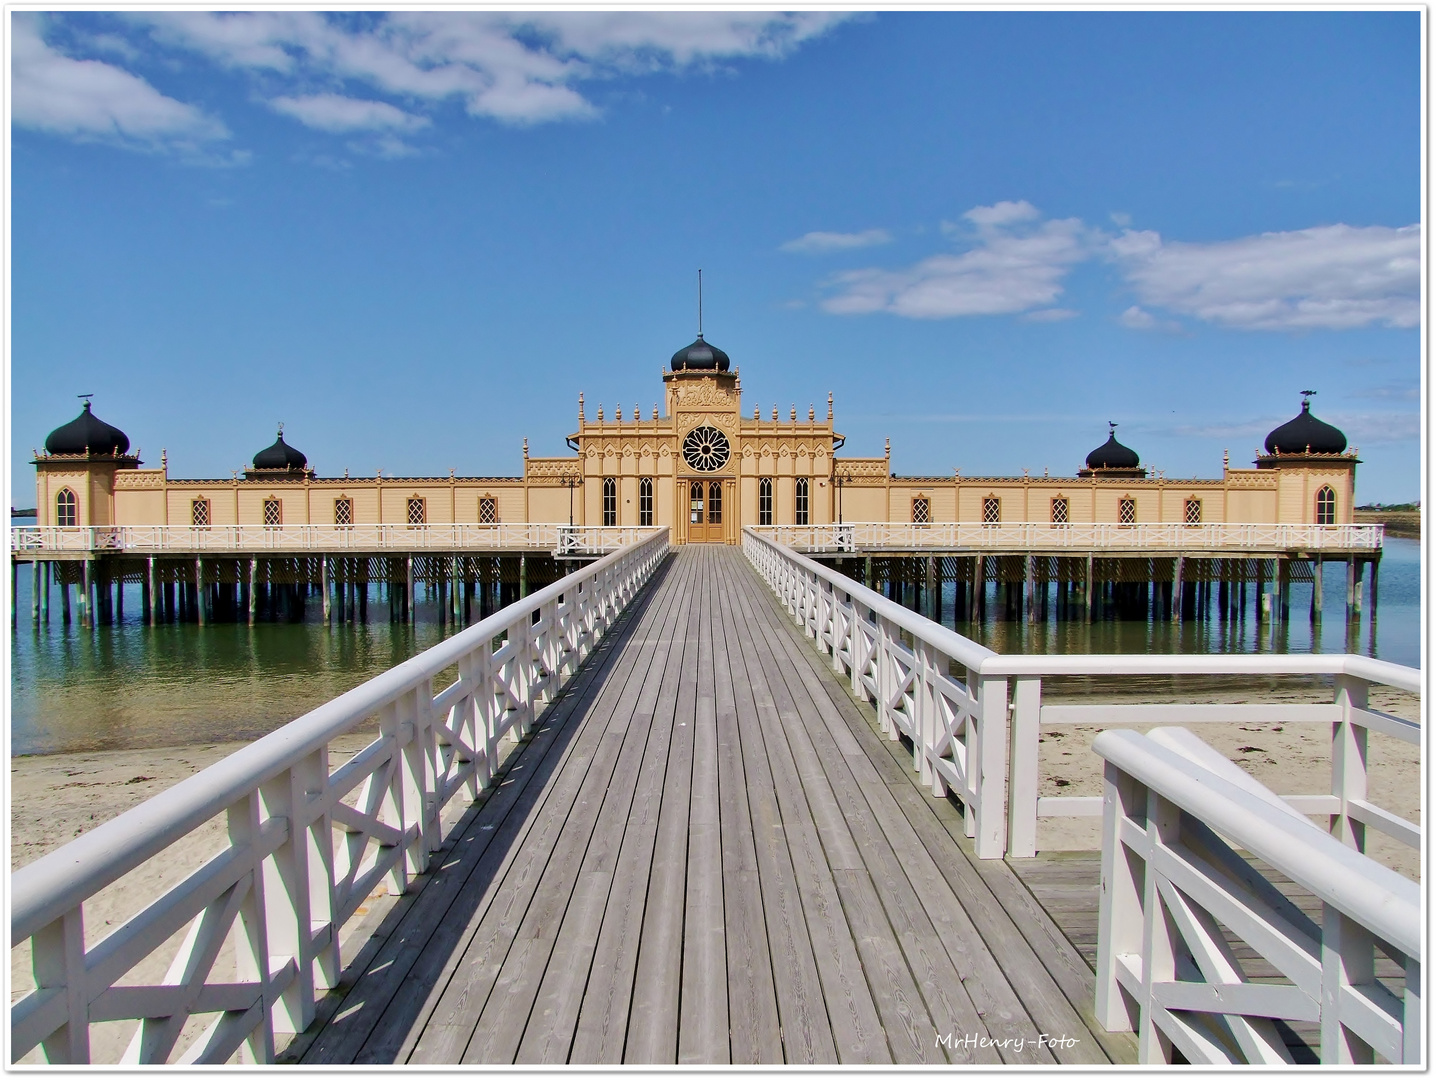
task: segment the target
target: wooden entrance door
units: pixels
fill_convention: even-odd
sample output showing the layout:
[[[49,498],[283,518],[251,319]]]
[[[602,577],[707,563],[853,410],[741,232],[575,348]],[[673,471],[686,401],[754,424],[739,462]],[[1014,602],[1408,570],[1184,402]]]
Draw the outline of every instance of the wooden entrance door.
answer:
[[[694,481],[689,482],[689,509],[688,542],[724,542],[726,538],[723,519],[724,509],[724,494],[722,481]]]

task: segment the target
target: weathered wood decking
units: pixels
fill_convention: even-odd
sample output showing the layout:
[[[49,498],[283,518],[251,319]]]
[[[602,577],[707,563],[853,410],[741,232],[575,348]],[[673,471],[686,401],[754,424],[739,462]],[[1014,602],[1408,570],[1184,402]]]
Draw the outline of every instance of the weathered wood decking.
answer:
[[[958,809],[917,789],[902,746],[886,741],[790,622],[736,548],[690,545],[671,559],[547,714],[495,790],[455,831],[417,895],[407,899],[321,1011],[322,1023],[296,1039],[283,1060],[311,1063],[676,1063],[1100,1062],[1135,1059],[1131,1038],[1106,1034],[1091,1021],[1092,975],[1085,961],[1006,863],[973,860]],[[1038,1034],[1072,1040],[1057,1047],[1037,1044]]]

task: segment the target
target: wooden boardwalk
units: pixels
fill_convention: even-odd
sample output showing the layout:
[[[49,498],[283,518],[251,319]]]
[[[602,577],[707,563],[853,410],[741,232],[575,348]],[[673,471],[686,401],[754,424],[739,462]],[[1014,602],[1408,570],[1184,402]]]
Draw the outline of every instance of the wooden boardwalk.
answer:
[[[796,629],[735,547],[693,545],[673,556],[555,703],[486,800],[468,813],[415,893],[404,899],[320,1010],[320,1018],[280,1059],[308,1063],[1098,1063],[1135,1060],[1132,1039],[1103,1033],[1091,1019],[1092,973],[1086,962],[1006,863],[974,860],[957,807],[919,791],[903,746],[887,741]],[[1038,1046],[1039,1034],[1071,1041]]]

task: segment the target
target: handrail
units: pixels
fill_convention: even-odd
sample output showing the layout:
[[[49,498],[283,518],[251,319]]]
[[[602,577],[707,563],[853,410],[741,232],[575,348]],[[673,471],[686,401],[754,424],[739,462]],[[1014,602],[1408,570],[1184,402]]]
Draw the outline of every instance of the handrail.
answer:
[[[1382,547],[1383,524],[1352,524],[1330,525],[1267,523],[1214,523],[1191,525],[1173,522],[1125,525],[1108,522],[1057,525],[1046,522],[1015,522],[988,524],[969,522],[933,522],[925,524],[898,522],[845,522],[814,525],[756,526],[758,533],[790,547],[823,552],[850,552],[889,549],[998,551],[1025,550],[1050,552],[1104,550],[1119,552],[1189,552],[1223,550],[1272,553],[1283,551],[1375,552]]]
[[[1291,1061],[1273,1019],[1320,1021],[1320,1058],[1325,1064],[1369,1061],[1374,1053],[1394,1063],[1420,1062],[1422,930],[1421,886],[1351,849],[1285,808],[1273,794],[1243,773],[1238,783],[1194,760],[1220,756],[1181,727],[1140,733],[1104,730],[1092,747],[1106,762],[1096,1001],[1097,1018],[1110,1031],[1138,1029],[1140,1062],[1169,1061],[1173,1047],[1194,1064]],[[1241,853],[1249,853],[1321,900],[1324,911],[1313,921],[1302,914]],[[1288,980],[1278,985],[1253,983],[1222,932],[1222,926]],[[1377,944],[1406,970],[1404,1001],[1374,978]],[[1176,745],[1193,748],[1193,756],[1175,751]]]
[[[107,552],[135,554],[198,553],[385,552],[535,550],[588,554],[605,553],[638,541],[651,527],[574,525],[541,523],[505,523],[361,524],[349,526],[322,524],[286,525],[146,525],[69,527],[28,525],[11,527],[12,552],[35,553],[62,552]]]
[[[1080,796],[1038,797],[1040,731],[1063,723],[1223,722],[1318,723],[1333,731],[1331,793],[1290,798],[1304,812],[1329,814],[1333,832],[1349,845],[1363,851],[1367,826],[1419,847],[1422,828],[1367,801],[1366,743],[1369,730],[1419,743],[1419,725],[1367,708],[1368,687],[1374,683],[1420,694],[1421,671],[1357,655],[1166,656],[1158,655],[1002,655],[935,623],[771,538],[772,530],[744,529],[744,550],[809,637],[833,657],[834,669],[851,673],[854,692],[875,703],[881,728],[893,738],[906,734],[913,742],[914,769],[937,796],[954,789],[965,802],[980,858],[1035,855],[1038,818],[1100,814],[1100,799]],[[1328,704],[1199,704],[1043,705],[1043,678],[1082,675],[1322,675],[1335,676],[1335,700]],[[965,670],[966,695],[953,690],[952,663]],[[981,770],[969,768],[968,759],[977,747],[985,747]]]
[[[249,959],[256,1001],[264,1002],[248,1028],[236,1034],[233,1021],[210,1033],[199,1056],[223,1062],[244,1042],[258,1060],[272,1056],[274,1030],[302,1031],[314,1014],[315,990],[332,984],[339,971],[339,930],[375,885],[388,877],[391,891],[402,891],[440,844],[440,813],[461,788],[476,796],[496,770],[498,740],[510,730],[522,736],[661,562],[669,547],[667,529],[651,529],[642,541],[619,550],[536,592],[314,710],[17,871],[11,877],[11,948],[29,939],[34,947],[37,989],[12,1004],[12,1051],[17,1058],[41,1043],[51,1061],[89,1060],[88,1007],[137,961],[192,921],[175,897],[200,889],[204,932],[191,927],[190,956],[201,955],[235,925],[234,876],[220,866],[238,851],[249,884],[241,915],[264,926],[256,935],[270,944]],[[230,848],[99,943],[84,946],[84,901],[206,822],[228,813]],[[377,714],[381,736],[336,771],[328,769],[328,744]],[[128,1060],[166,1060],[174,1040],[156,1044],[136,1036]],[[123,969],[97,975],[85,957],[141,950]],[[333,829],[365,838],[358,854],[334,842]],[[436,695],[434,677],[457,664],[459,680]],[[289,966],[273,971],[272,958],[288,952]],[[147,920],[167,920],[163,934],[150,932]],[[157,1008],[178,1007],[156,991]],[[140,1013],[147,1026],[157,1015]]]

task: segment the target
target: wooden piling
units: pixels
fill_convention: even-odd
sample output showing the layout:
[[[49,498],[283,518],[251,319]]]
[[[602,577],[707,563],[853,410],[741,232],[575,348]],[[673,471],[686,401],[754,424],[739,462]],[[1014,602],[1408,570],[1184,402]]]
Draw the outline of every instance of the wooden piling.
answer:
[[[78,598],[80,623],[82,627],[90,627],[93,623],[92,599],[91,594],[93,583],[93,562],[89,559],[84,559],[82,565],[82,589]]]
[[[249,586],[248,609],[247,617],[249,626],[255,625],[257,615],[259,594],[257,576],[257,557],[250,557],[248,569]]]
[[[42,564],[38,558],[32,564],[33,573],[32,620],[37,627],[40,623],[40,603],[42,575]],[[18,604],[18,563],[12,563],[12,597]],[[17,617],[18,605],[14,609],[16,614],[12,615],[12,625]]]

